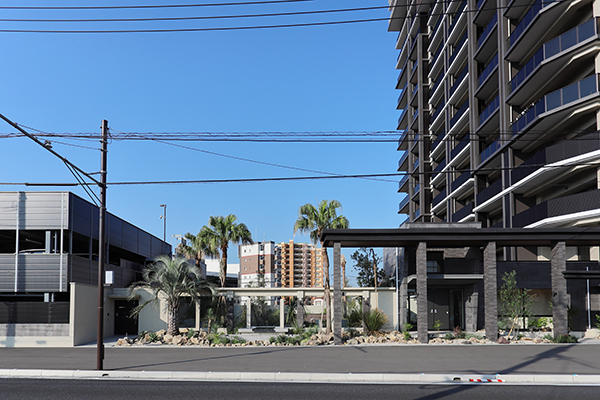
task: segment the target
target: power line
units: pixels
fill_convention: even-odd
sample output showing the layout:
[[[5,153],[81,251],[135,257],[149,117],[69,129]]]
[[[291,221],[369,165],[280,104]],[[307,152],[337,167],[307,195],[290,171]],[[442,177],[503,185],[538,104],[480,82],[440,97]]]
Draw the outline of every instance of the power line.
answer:
[[[234,6],[257,5],[267,4],[288,3],[310,2],[316,0],[265,0],[261,1],[234,2],[226,3],[214,3],[194,4],[142,5],[116,6],[0,6],[0,9],[13,10],[98,10],[121,9],[150,9],[173,8],[186,8],[209,7]]]
[[[395,17],[391,16],[390,17],[332,21],[285,24],[224,27],[190,28],[140,29],[100,30],[52,30],[30,29],[0,29],[1,33],[47,33],[70,34],[104,34],[127,33],[164,33],[187,32],[222,31],[266,29],[317,26],[337,25],[385,21],[413,19],[414,16]],[[488,10],[500,10],[509,8],[508,7],[493,7],[482,9],[465,9],[460,12],[464,13],[470,13]],[[444,15],[454,15],[458,12],[452,12],[430,13],[429,16]],[[531,4],[519,5],[513,7],[527,7]],[[393,8],[399,6],[387,6],[381,8]],[[72,20],[68,22],[86,22],[80,21]],[[555,0],[547,3],[557,2],[562,0]],[[298,14],[290,13],[287,15],[300,15]],[[53,21],[43,21],[47,23]],[[453,0],[452,2],[457,1],[461,0]]]
[[[291,16],[325,14],[346,12],[369,11],[389,8],[389,6],[376,6],[372,7],[366,7],[339,9],[333,9],[286,12],[254,14],[223,15],[209,16],[164,17],[132,18],[73,19],[19,19],[1,18],[0,22],[25,22],[62,23],[85,23],[92,22],[96,23],[103,22],[149,22],[172,21],[202,20],[223,19],[246,18],[271,17],[280,16]]]

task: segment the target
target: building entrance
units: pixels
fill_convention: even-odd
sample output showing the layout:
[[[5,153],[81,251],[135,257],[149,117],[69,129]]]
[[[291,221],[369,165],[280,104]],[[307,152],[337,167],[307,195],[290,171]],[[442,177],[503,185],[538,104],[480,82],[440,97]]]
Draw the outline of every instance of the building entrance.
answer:
[[[131,301],[123,300],[115,300],[115,318],[114,335],[121,335],[130,334],[137,335],[138,331],[138,318],[131,317],[131,311],[140,303],[136,300]]]

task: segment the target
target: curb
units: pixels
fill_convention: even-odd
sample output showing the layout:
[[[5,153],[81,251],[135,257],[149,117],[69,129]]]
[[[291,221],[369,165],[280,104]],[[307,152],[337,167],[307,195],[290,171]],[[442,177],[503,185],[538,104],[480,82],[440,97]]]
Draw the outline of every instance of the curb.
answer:
[[[283,382],[326,382],[349,383],[436,383],[484,384],[488,383],[499,384],[520,384],[524,383],[543,384],[600,384],[600,375],[509,375],[479,375],[475,374],[467,375],[439,374],[380,374],[358,373],[308,373],[274,372],[270,373],[258,372],[217,372],[133,371],[63,370],[9,369],[0,369],[0,378],[55,378],[72,379],[128,379],[151,380],[185,380],[208,381]]]

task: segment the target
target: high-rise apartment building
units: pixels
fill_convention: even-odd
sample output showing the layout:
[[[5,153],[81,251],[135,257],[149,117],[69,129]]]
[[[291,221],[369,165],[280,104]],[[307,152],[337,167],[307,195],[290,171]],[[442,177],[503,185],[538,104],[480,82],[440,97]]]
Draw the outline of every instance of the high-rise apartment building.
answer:
[[[440,229],[462,227],[466,229],[597,227],[600,221],[600,89],[600,1],[584,0],[390,0],[389,30],[398,32],[396,48],[400,51],[396,67],[399,71],[396,89],[401,89],[397,103],[400,157],[397,170],[407,173],[399,182],[399,192],[406,194],[399,204],[399,213],[408,215],[404,229]],[[483,253],[479,246],[461,249],[426,248],[427,303],[420,316],[431,330],[440,321],[443,330],[457,326],[471,330],[483,328]],[[550,281],[551,247],[547,246],[498,247],[494,258],[498,263],[498,287],[503,273],[516,270],[519,287],[527,288],[535,299],[535,316],[551,316],[555,313],[549,305],[557,291]],[[385,259],[398,264],[401,298],[416,300],[416,249],[408,247]],[[567,271],[585,271],[587,267],[598,269],[599,250],[597,246],[566,246]],[[583,280],[564,282],[572,309],[589,310]],[[583,330],[591,323],[583,311],[573,317],[574,330]],[[592,311],[597,310],[598,282],[591,280]],[[447,278],[459,273],[461,280]]]
[[[429,1],[390,0],[391,14],[389,29],[398,32],[397,48],[400,52],[396,67],[399,71],[397,89],[401,89],[397,108],[402,111],[397,128],[403,132],[397,144],[401,154],[397,170],[407,172],[399,184],[399,191],[408,195],[400,202],[399,213],[408,214],[408,222],[480,222],[483,228],[597,226],[600,219],[600,142],[599,127],[600,93],[598,83],[600,68],[600,1],[502,0]],[[521,249],[507,258],[537,259],[540,255],[538,249]]]
[[[292,239],[287,243],[283,242],[279,244],[281,255],[281,279],[282,287],[323,287],[323,265],[322,250],[314,245],[305,243],[295,243]]]

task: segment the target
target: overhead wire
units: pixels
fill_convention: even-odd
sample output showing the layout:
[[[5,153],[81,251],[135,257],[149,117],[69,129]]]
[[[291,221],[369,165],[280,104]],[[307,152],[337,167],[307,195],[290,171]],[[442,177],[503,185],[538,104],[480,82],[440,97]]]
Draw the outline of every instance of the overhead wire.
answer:
[[[348,20],[299,23],[264,25],[239,26],[221,27],[189,28],[140,29],[119,29],[87,30],[71,30],[15,29],[0,29],[1,33],[56,33],[63,34],[67,33],[80,34],[98,34],[103,33],[107,34],[122,33],[158,33],[181,32],[223,31],[259,29],[287,28],[296,27],[319,26],[361,23],[383,21],[402,20],[414,18],[414,16],[408,16],[398,17],[390,16],[381,18],[371,18]],[[510,8],[508,6],[504,7],[495,7],[476,9],[465,9],[459,12],[466,13],[477,12],[487,10],[498,10]],[[455,15],[458,11],[453,12],[430,13],[429,16],[444,15]],[[392,9],[396,7],[408,7],[411,5],[389,5],[380,7],[383,8]],[[528,7],[532,4],[525,4],[523,5],[517,5],[512,7]],[[87,22],[83,20],[71,20],[68,22]],[[286,15],[299,15],[300,11]],[[562,0],[552,0],[547,3],[557,2]],[[15,20],[4,22],[26,22]],[[44,21],[32,21],[35,22],[53,22],[49,20]],[[235,16],[225,16],[228,18],[235,18]],[[452,0],[451,2],[457,2],[462,0]]]

